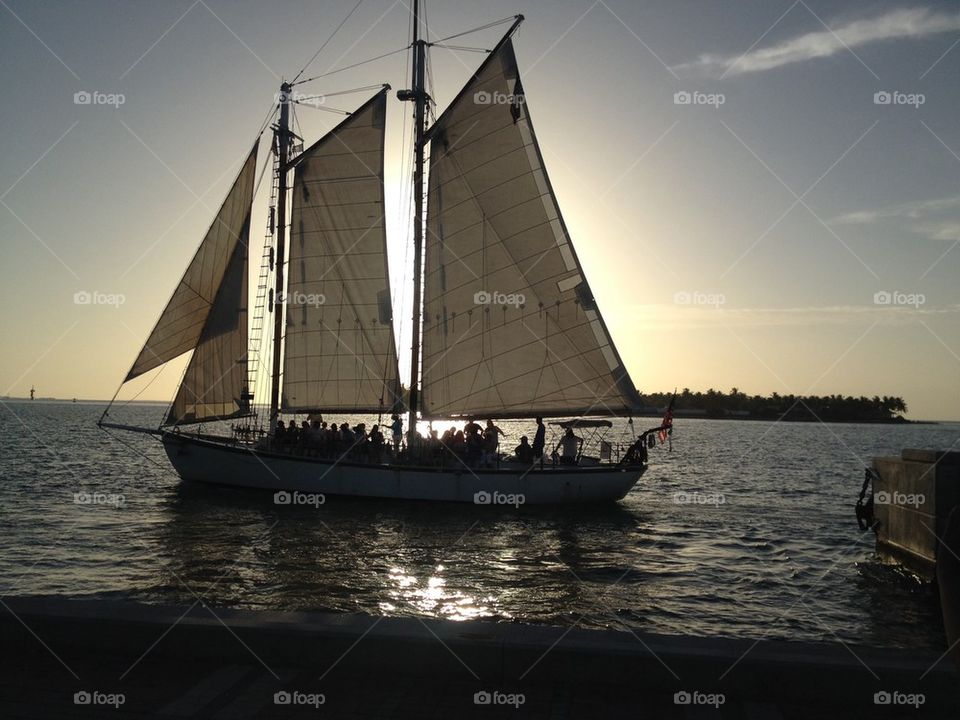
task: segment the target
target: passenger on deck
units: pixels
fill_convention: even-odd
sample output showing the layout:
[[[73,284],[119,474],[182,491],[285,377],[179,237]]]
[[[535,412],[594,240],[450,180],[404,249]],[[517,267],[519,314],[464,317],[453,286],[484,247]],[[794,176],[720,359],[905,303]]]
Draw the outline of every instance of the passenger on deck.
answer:
[[[354,435],[347,422],[345,422],[340,425],[340,430],[341,452],[345,454],[350,452],[352,450],[355,440]]]
[[[453,440],[450,444],[450,448],[456,456],[462,460],[465,459],[467,447],[465,436],[463,431],[457,431],[454,436]]]
[[[443,447],[441,441],[438,436],[438,431],[434,430],[430,430],[428,438],[426,439],[425,458],[431,465],[439,464],[443,451]]]
[[[325,454],[328,457],[334,457],[339,455],[340,439],[339,429],[336,422],[331,422],[326,431]]]
[[[530,464],[533,462],[534,456],[533,448],[529,444],[527,436],[522,436],[520,443],[514,450],[514,454],[517,462],[525,464]]]
[[[284,421],[280,420],[277,423],[274,433],[274,450],[282,450],[286,442],[286,435],[287,433]]]
[[[576,465],[579,453],[580,444],[583,439],[575,435],[572,428],[568,427],[563,437],[560,442],[561,451],[560,458],[560,463],[564,465]]]
[[[499,427],[495,426],[492,420],[488,420],[485,428],[483,432],[483,455],[481,465],[484,467],[495,467],[498,457],[499,437],[505,434]]]
[[[407,456],[408,460],[419,463],[423,461],[423,455],[424,441],[422,435],[417,431],[412,429],[408,431],[407,442]]]
[[[451,447],[454,440],[456,431],[451,427],[446,430],[441,437],[442,444],[449,448]]]
[[[532,446],[533,460],[539,462],[542,468],[543,462],[543,455],[545,447],[545,426],[541,417],[536,417],[537,428]]]
[[[478,424],[470,422],[464,429],[469,429],[466,435],[466,462],[469,467],[476,467],[479,465],[483,451],[483,439],[479,431],[480,427]]]
[[[393,414],[391,417],[392,421],[390,426],[392,434],[392,439],[395,455],[399,455],[399,451],[403,433],[403,424],[398,414]]]
[[[367,436],[365,423],[360,423],[353,428],[354,440],[354,454],[360,461],[366,461],[368,452]]]
[[[373,425],[369,437],[369,458],[372,463],[380,463],[382,456],[385,441],[379,425]]]
[[[310,424],[307,420],[302,421],[298,439],[297,448],[301,453],[306,454],[307,449],[312,443],[313,434]]]

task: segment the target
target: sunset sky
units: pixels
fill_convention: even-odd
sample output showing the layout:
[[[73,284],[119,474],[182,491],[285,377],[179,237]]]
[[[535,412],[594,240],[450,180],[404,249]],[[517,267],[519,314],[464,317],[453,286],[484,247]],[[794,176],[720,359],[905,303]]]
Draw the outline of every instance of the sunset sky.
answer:
[[[750,394],[902,395],[913,419],[960,419],[960,10],[951,2],[704,1],[562,0],[448,0],[426,4],[432,40],[518,13],[527,17],[514,41],[528,104],[569,231],[605,318],[635,383],[642,392],[735,387]],[[294,76],[355,4],[355,0],[274,0],[54,1],[0,0],[0,152],[0,239],[2,245],[0,322],[8,339],[0,346],[0,394],[93,398],[111,398],[182,274],[243,161],[282,79]],[[401,48],[409,42],[409,10],[402,0],[366,0],[306,72],[309,77]],[[400,166],[404,118],[412,109],[390,95],[387,194],[393,288],[409,286]],[[326,93],[380,83],[406,88],[407,55],[402,53],[299,87],[304,93]],[[485,55],[436,49],[431,52],[435,101],[442,110]],[[299,106],[297,130],[311,143],[343,117]],[[155,378],[140,399],[170,400],[183,364]],[[252,223],[252,263],[257,264],[265,225],[265,182]],[[409,351],[409,294],[397,292],[402,308],[401,369]],[[451,42],[490,49],[506,25]],[[77,92],[122,95],[123,104],[76,104]],[[353,109],[374,93],[328,97],[326,107]],[[117,296],[122,304],[76,304],[81,292]]]

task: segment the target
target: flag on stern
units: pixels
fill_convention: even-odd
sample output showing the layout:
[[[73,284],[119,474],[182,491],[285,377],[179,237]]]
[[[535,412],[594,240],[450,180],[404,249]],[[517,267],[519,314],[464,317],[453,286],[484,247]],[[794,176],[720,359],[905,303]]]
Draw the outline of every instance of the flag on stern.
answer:
[[[667,408],[659,430],[657,434],[660,444],[664,443],[672,432],[673,414],[674,404],[676,396],[676,391],[671,398]]]

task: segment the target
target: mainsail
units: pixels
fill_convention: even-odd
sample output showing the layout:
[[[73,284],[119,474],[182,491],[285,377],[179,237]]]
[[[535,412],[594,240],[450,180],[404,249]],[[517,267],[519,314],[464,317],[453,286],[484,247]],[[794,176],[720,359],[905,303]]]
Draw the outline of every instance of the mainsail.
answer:
[[[194,351],[167,419],[168,423],[195,422],[233,417],[249,412],[246,401],[247,311],[247,265],[249,229],[256,165],[257,143],[246,160],[214,221],[126,378],[126,382],[190,350]]]
[[[297,158],[293,192],[286,309],[282,410],[286,412],[334,411],[347,412],[383,412],[393,409],[400,399],[396,346],[393,331],[386,244],[383,182],[386,87],[338,126]]]
[[[430,168],[424,284],[422,384],[422,414],[427,417],[471,416],[518,417],[540,415],[627,414],[641,402],[606,328],[574,252],[549,181],[528,113],[511,40],[506,39],[489,57],[431,129]]]

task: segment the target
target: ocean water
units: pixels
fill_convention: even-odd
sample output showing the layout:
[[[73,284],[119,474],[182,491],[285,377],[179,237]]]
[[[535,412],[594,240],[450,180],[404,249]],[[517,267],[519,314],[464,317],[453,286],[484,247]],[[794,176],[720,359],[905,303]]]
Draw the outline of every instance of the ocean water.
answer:
[[[0,595],[52,594],[191,604],[199,599],[213,606],[319,610],[506,621],[657,632],[763,638],[852,641],[881,646],[940,650],[945,644],[937,599],[931,589],[875,561],[872,533],[859,533],[853,512],[865,465],[873,455],[898,454],[903,447],[949,448],[960,439],[959,424],[895,426],[676,420],[672,446],[653,449],[648,473],[622,502],[605,506],[520,509],[329,498],[322,506],[276,506],[271,493],[181,484],[156,441],[147,436],[101,431],[95,425],[103,406],[91,404],[3,402],[0,411]],[[129,406],[123,419],[155,427],[163,411],[156,406]],[[532,426],[506,423],[509,446]],[[76,493],[101,493],[101,504],[77,503]],[[610,434],[615,440],[626,428],[620,423]]]

